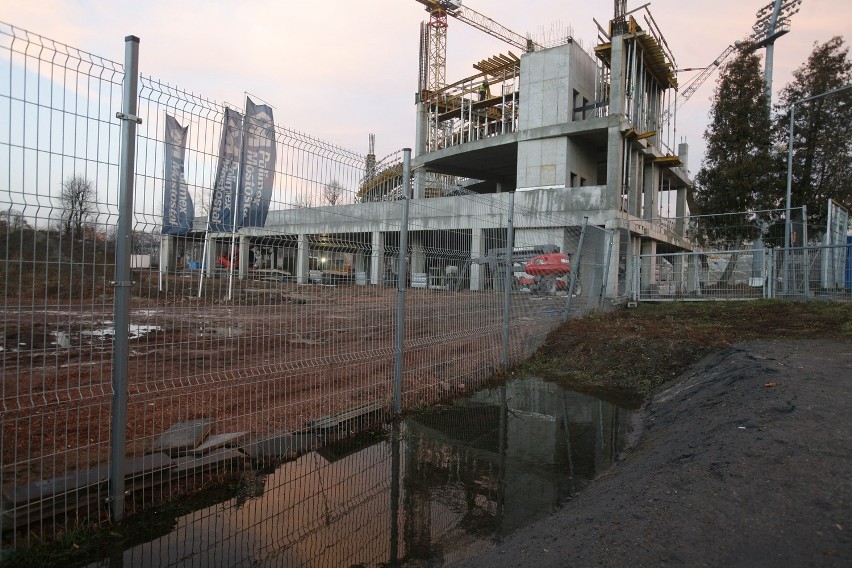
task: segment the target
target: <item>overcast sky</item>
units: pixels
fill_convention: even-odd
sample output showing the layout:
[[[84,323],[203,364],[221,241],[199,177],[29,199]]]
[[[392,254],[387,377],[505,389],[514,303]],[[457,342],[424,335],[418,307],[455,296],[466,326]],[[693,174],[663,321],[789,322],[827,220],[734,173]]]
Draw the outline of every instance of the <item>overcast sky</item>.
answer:
[[[275,123],[366,154],[369,133],[375,133],[379,157],[414,143],[414,94],[417,88],[419,24],[428,15],[416,0],[274,0],[134,0],[3,0],[0,20],[108,59],[123,62],[124,35],[140,36],[140,72],[217,101],[241,106],[245,91],[275,107]],[[731,43],[750,34],[756,11],[770,0],[654,0],[649,7],[681,68],[707,66]],[[521,34],[570,26],[574,35],[587,49],[595,44],[596,30],[593,18],[605,26],[612,15],[612,1],[550,0],[520,1],[500,0],[465,0],[465,4]],[[777,93],[791,78],[791,72],[805,62],[814,45],[841,34],[848,42],[852,34],[852,0],[803,0],[801,11],[792,18],[791,32],[776,42],[773,89]],[[513,49],[457,20],[450,19],[447,52],[449,82],[474,74],[473,62]],[[702,138],[715,84],[716,74],[678,112],[678,137],[690,142],[690,171],[694,174],[700,166],[704,145]],[[629,0],[628,11],[645,3]],[[680,74],[682,84],[692,74]]]

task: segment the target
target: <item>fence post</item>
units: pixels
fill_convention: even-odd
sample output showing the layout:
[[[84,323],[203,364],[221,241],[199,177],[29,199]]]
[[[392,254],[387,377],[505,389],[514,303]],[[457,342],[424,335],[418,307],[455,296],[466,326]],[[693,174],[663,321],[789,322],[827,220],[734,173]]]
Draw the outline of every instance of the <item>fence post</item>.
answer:
[[[575,257],[572,261],[570,283],[562,318],[563,322],[568,320],[569,312],[573,294],[575,288],[577,276],[577,272],[579,269],[581,256],[588,219],[588,217],[583,217],[581,232]]]
[[[119,185],[119,212],[116,237],[114,297],[113,392],[110,473],[110,508],[113,520],[120,521],[124,516],[128,364],[128,339],[131,277],[130,266],[130,254],[133,208],[136,125],[142,121],[136,116],[137,100],[139,37],[126,36],[122,111],[115,115],[121,120],[121,161]]]
[[[803,260],[803,289],[804,299],[808,299],[810,296],[810,285],[809,278],[810,274],[808,233],[807,224],[807,209],[806,205],[802,205],[802,238],[803,252],[802,256]]]
[[[607,285],[609,277],[609,272],[611,259],[611,255],[614,243],[614,238],[615,230],[609,231],[609,239],[603,274],[603,278],[600,295],[599,304],[599,309],[602,310],[607,290]]]
[[[764,258],[764,299],[770,299],[774,297],[775,276],[775,269],[774,271],[776,249],[769,248],[767,249]]]
[[[393,393],[393,411],[396,415],[401,412],[401,385],[403,366],[403,354],[405,311],[405,292],[407,268],[406,258],[408,246],[408,219],[410,200],[410,181],[411,173],[410,166],[411,148],[403,148],[403,161],[402,192],[403,208],[400,229],[397,283],[397,315],[395,359]]]
[[[509,335],[511,308],[511,297],[513,273],[513,257],[514,237],[513,224],[515,192],[510,192],[507,225],[506,252],[506,265],[504,285],[503,325],[502,334],[502,364],[503,368],[508,368],[509,364]]]

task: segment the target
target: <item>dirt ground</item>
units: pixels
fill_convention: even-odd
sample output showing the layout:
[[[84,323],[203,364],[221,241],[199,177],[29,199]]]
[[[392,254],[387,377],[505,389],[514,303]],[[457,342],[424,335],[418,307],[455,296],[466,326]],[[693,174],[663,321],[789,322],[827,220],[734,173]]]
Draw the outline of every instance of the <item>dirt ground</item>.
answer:
[[[641,411],[635,444],[622,460],[549,518],[510,535],[492,551],[456,565],[492,568],[542,566],[848,566],[852,553],[852,405],[852,342],[832,340],[784,340],[748,340],[707,356],[674,381],[654,391]]]
[[[312,419],[372,403],[390,404],[394,362],[396,292],[394,288],[354,286],[307,286],[256,279],[236,281],[232,301],[226,301],[227,278],[207,280],[203,299],[196,298],[198,281],[172,277],[167,294],[157,293],[157,273],[141,275],[133,291],[128,368],[127,452],[134,457],[149,452],[156,438],[175,423],[205,417],[216,419],[216,433],[241,432],[262,436],[303,429]],[[0,478],[6,488],[105,464],[109,450],[112,392],[112,300],[79,300],[39,306],[29,298],[7,298],[5,337],[0,336],[3,404],[0,414]],[[403,409],[420,406],[469,390],[488,379],[499,364],[503,297],[495,293],[443,293],[430,290],[409,290],[406,302],[406,352],[401,396]],[[518,295],[510,342],[513,359],[521,359],[533,351],[526,343],[541,337],[558,324],[564,295],[531,298]]]

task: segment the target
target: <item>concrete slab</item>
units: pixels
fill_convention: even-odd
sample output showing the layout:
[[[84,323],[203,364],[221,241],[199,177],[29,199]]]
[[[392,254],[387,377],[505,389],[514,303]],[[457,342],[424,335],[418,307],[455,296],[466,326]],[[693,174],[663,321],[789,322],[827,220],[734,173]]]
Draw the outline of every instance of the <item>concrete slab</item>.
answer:
[[[177,453],[195,448],[202,442],[210,431],[213,421],[211,418],[202,418],[200,419],[177,423],[173,425],[156,440],[153,447],[155,452],[161,452],[173,455]]]
[[[216,469],[233,467],[238,463],[246,458],[246,455],[235,449],[229,448],[220,448],[201,456],[188,455],[175,459],[176,467],[173,473],[177,476],[184,475],[202,470]]]
[[[338,427],[349,421],[369,417],[369,416],[380,412],[385,409],[385,403],[381,402],[373,402],[356,407],[340,413],[328,415],[319,418],[308,422],[308,427],[314,430],[325,430]]]
[[[21,505],[36,500],[40,501],[50,496],[85,490],[92,490],[102,483],[107,483],[109,476],[109,464],[102,464],[96,468],[69,473],[68,475],[45,480],[41,480],[27,485],[4,489],[2,493],[4,500],[14,506]],[[174,463],[170,457],[161,453],[157,453],[126,461],[125,476],[128,479],[173,467]]]
[[[252,440],[253,441],[241,445],[241,449],[253,459],[258,460],[258,459],[278,457],[286,455],[290,453],[304,453],[312,450],[320,446],[322,440],[319,436],[311,432],[299,432],[276,435],[272,437]]]
[[[213,435],[206,438],[201,444],[194,448],[185,453],[197,456],[202,455],[220,447],[233,447],[240,440],[246,436],[248,432],[236,432],[234,433],[228,433]]]

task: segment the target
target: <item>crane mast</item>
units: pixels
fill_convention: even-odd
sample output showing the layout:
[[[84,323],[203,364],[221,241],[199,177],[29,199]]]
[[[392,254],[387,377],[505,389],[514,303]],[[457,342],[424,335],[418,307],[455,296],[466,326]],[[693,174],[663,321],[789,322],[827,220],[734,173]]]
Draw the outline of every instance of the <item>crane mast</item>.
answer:
[[[428,23],[421,26],[419,91],[421,100],[426,100],[435,92],[446,86],[446,44],[448,21],[450,16],[517,48],[527,51],[532,51],[542,48],[536,42],[511,30],[492,19],[468,7],[462,6],[462,0],[415,0],[424,5],[430,16]]]

